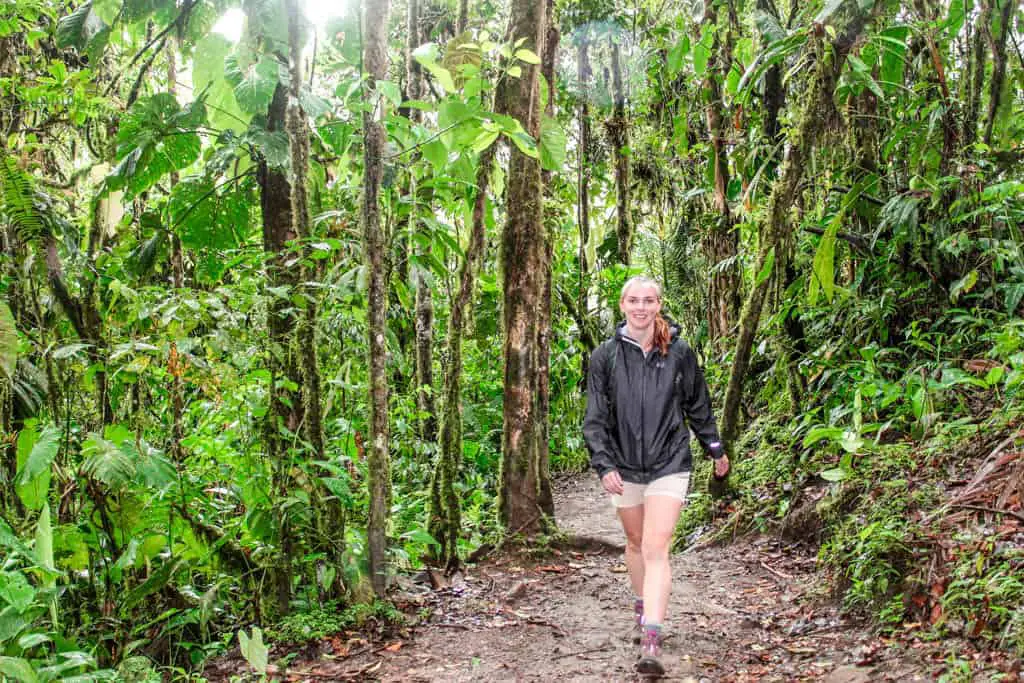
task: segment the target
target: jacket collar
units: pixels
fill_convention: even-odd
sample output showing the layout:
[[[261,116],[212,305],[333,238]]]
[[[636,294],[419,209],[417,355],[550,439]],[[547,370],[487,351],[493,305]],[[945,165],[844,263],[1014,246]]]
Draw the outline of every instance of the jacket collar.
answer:
[[[617,340],[631,345],[642,350],[641,344],[626,334],[627,324],[624,320],[619,323],[616,326],[613,338]],[[670,319],[663,316],[669,327],[670,338],[669,342],[670,346],[679,338],[681,330],[678,324]]]

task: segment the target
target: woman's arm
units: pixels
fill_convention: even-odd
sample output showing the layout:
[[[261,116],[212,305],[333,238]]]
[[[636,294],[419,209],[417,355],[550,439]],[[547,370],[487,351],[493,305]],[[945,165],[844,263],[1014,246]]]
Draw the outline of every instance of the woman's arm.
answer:
[[[602,479],[608,472],[616,470],[618,450],[610,431],[610,422],[611,418],[607,395],[608,371],[608,359],[603,346],[599,346],[592,354],[589,366],[587,392],[587,404],[583,427],[583,435],[591,456],[591,465]]]
[[[697,361],[696,356],[688,344],[682,343],[682,376],[681,407],[693,431],[707,452],[716,460],[724,456],[725,452],[721,442],[711,403],[710,395],[703,372]]]

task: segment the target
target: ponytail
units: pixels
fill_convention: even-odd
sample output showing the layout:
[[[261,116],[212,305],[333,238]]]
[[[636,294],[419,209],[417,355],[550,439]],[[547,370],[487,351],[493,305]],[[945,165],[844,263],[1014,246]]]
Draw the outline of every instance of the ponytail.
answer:
[[[667,356],[670,342],[670,332],[668,324],[660,314],[655,317],[652,341],[654,346],[658,348],[662,356]]]

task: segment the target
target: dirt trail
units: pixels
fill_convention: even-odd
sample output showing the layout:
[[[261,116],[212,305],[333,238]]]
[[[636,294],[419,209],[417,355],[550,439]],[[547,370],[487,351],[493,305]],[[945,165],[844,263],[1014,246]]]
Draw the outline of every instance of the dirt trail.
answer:
[[[637,646],[633,645],[631,596],[621,554],[622,533],[596,478],[585,476],[558,481],[556,506],[559,525],[574,541],[541,557],[502,556],[469,568],[446,585],[435,589],[406,578],[399,582],[398,604],[421,622],[402,633],[376,644],[346,644],[342,652],[291,662],[284,680],[479,681],[632,681]],[[672,556],[673,585],[664,655],[670,681],[826,681],[832,683],[929,680],[923,654],[884,642],[862,627],[839,620],[834,609],[820,607],[806,595],[817,583],[813,558],[787,551],[769,538]]]

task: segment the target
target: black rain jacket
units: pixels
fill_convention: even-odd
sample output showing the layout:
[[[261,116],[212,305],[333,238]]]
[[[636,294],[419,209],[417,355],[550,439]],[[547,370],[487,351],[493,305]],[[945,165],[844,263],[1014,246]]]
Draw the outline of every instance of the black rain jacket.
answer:
[[[670,323],[671,341],[668,354],[664,357],[656,347],[645,356],[641,346],[625,334],[625,323],[620,323],[613,337],[600,345],[592,354],[589,370],[586,414],[584,419],[583,434],[591,455],[591,464],[601,478],[610,470],[618,470],[624,481],[645,484],[663,476],[691,471],[690,428],[706,449],[715,459],[724,454],[712,410],[710,397],[703,372],[691,347],[678,336],[680,328]]]

